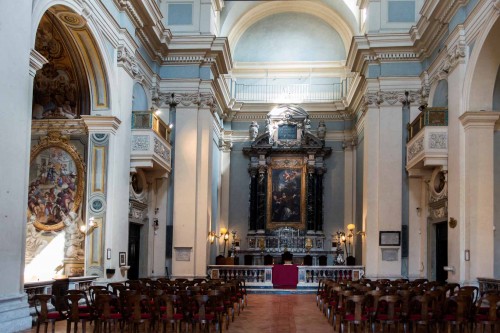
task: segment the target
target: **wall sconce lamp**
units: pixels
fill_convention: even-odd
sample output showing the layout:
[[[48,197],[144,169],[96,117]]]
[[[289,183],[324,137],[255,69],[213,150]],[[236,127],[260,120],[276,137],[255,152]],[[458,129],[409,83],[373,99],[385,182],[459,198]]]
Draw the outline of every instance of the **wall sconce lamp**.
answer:
[[[223,237],[223,238],[226,243],[229,239],[229,233],[226,228],[221,228],[220,236],[215,232],[214,231],[210,231],[208,235],[209,237],[210,243],[213,244],[215,240],[215,238],[219,238]]]
[[[417,216],[420,216],[421,214],[421,208],[420,207],[416,207]]]
[[[159,222],[158,218],[154,218],[153,221],[153,227],[155,231],[159,229]]]

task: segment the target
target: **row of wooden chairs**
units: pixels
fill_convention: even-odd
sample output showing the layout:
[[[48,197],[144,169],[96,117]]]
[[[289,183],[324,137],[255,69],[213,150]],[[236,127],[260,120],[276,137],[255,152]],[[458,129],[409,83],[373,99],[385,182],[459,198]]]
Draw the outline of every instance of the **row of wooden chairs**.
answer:
[[[45,324],[45,332],[51,322],[53,333],[55,321],[66,319],[68,332],[73,328],[76,333],[81,322],[82,332],[86,333],[86,322],[94,322],[94,332],[109,332],[118,328],[122,333],[126,329],[130,332],[138,332],[141,327],[147,332],[170,331],[180,331],[183,324],[186,332],[199,326],[205,331],[209,331],[211,326],[215,326],[216,331],[222,332],[223,322],[227,330],[230,320],[234,321],[235,312],[239,314],[247,304],[246,289],[243,280],[221,281],[175,281],[165,280],[161,281],[128,281],[124,283],[111,283],[106,286],[91,286],[87,293],[79,290],[70,290],[64,297],[64,306],[49,312],[48,302],[54,299],[51,295],[35,295],[37,318],[37,333],[39,332],[41,324]]]
[[[384,280],[371,281],[365,279],[358,282],[325,280],[320,281],[317,294],[317,305],[333,326],[334,331],[343,332],[345,327],[358,329],[375,332],[377,328],[383,332],[392,328],[399,332],[401,324],[404,332],[425,327],[428,331],[437,332],[446,329],[450,332],[455,328],[462,332],[473,332],[480,327],[484,330],[487,326],[491,332],[498,332],[500,328],[499,314],[500,304],[500,295],[496,293],[479,294],[479,289],[474,286],[462,286],[453,283],[443,284],[421,280],[416,281],[398,280],[394,281]]]

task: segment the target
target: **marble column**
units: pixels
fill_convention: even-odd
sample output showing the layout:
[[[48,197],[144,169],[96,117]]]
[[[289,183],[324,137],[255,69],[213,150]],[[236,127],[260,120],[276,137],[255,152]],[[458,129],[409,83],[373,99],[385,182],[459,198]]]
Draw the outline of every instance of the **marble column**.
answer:
[[[494,176],[494,131],[495,123],[500,117],[499,112],[487,112],[483,111],[475,112],[470,111],[463,114],[459,118],[464,128],[464,165],[466,194],[464,205],[465,212],[464,217],[465,227],[469,236],[464,245],[464,252],[459,255],[464,261],[465,270],[464,283],[469,284],[476,283],[476,277],[494,278],[494,261],[493,257],[494,249]]]
[[[13,332],[31,328],[31,320],[23,282],[26,236],[26,212],[28,193],[30,150],[32,94],[33,79],[36,71],[43,66],[44,59],[33,50],[30,55],[32,38],[31,33],[31,2],[18,2],[8,1],[2,3],[2,9],[0,13],[0,40],[4,46],[4,51],[0,55],[1,74],[0,79],[2,107],[0,114],[0,139],[2,143],[0,150],[3,161],[0,165],[0,170],[2,175],[0,197],[0,223],[2,230],[0,237],[0,275],[2,276],[0,286],[0,332]]]
[[[249,231],[257,231],[257,225],[258,209],[257,211],[258,203],[258,190],[257,192],[258,184],[258,168],[252,167],[249,169],[250,177],[250,187],[249,210]]]
[[[266,222],[267,200],[266,202],[267,194],[267,174],[268,170],[267,166],[262,165],[258,167],[257,186],[257,215],[256,228],[259,233],[264,233],[266,226]]]

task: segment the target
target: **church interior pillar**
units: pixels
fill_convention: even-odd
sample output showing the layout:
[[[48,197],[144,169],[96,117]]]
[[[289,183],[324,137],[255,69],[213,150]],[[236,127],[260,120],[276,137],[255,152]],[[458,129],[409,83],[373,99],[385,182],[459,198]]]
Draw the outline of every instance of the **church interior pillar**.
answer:
[[[0,167],[3,176],[1,181],[2,187],[0,194],[0,221],[3,231],[0,235],[0,252],[2,256],[0,271],[2,282],[0,286],[0,332],[11,332],[27,329],[32,325],[26,296],[24,292],[24,262],[26,238],[26,227],[28,192],[32,97],[31,96],[34,72],[41,68],[42,62],[37,65],[36,56],[30,59],[31,41],[31,2],[4,2],[0,14],[0,21],[2,25],[0,32],[0,40],[7,42],[6,51],[0,54],[0,60],[3,65],[0,80],[3,110],[0,114],[0,138],[2,143],[0,150],[3,161]]]
[[[208,260],[208,234],[210,230],[211,208],[212,142],[213,138],[212,115],[209,109],[194,107],[177,107],[176,115],[175,148],[175,160],[174,164],[175,180],[174,184],[173,247],[173,254],[172,275],[179,277],[204,277],[206,273],[206,267]]]
[[[464,130],[464,145],[465,153],[464,157],[465,169],[465,186],[467,190],[465,201],[465,226],[469,234],[469,239],[465,243],[464,251],[460,256],[464,261],[465,267],[469,266],[468,274],[466,274],[464,283],[473,283],[476,277],[487,276],[494,276],[494,261],[491,254],[494,253],[494,192],[493,181],[494,177],[493,148],[494,143],[493,138],[495,123],[500,115],[496,112],[478,111],[480,112],[466,112],[460,117]]]

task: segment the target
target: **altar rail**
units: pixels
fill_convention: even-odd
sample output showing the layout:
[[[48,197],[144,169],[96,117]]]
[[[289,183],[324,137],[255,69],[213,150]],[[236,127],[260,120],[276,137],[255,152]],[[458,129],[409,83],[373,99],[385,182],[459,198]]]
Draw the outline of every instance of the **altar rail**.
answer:
[[[93,284],[97,276],[84,276],[82,277],[71,277],[67,279],[59,280],[53,280],[32,282],[28,282],[24,284],[24,290],[28,297],[28,302],[30,307],[34,307],[34,296],[38,294],[53,294],[53,287],[55,283],[62,282],[67,285],[64,289],[69,290],[83,290],[87,291],[89,287]]]
[[[500,279],[486,278],[478,278],[478,281],[481,295],[482,294],[491,291],[499,292],[500,290]]]
[[[212,278],[219,278],[225,280],[237,278],[244,279],[247,286],[272,286],[272,266],[268,265],[210,265],[207,269],[208,276]],[[357,280],[363,277],[364,273],[364,266],[298,266],[298,286],[307,286],[316,285],[322,279],[326,278],[336,280]]]

